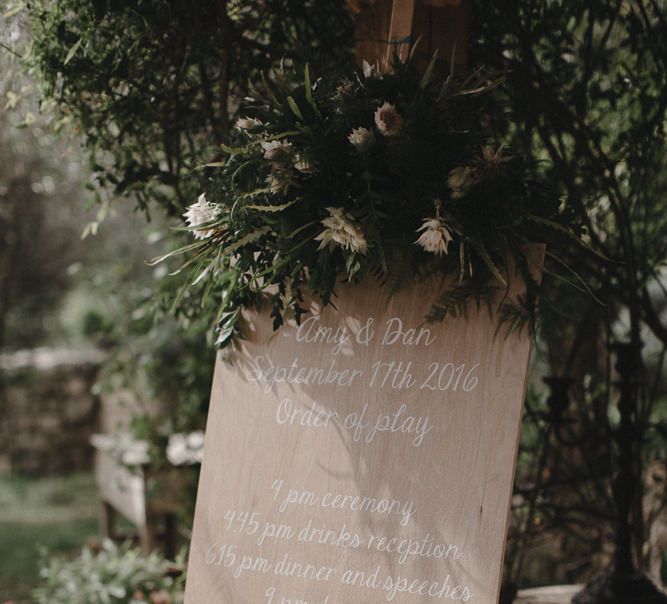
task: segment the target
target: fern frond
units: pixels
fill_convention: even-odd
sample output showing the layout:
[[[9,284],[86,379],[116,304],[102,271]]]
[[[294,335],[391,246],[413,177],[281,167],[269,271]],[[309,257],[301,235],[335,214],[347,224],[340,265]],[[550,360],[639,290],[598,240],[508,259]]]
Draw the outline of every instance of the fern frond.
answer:
[[[505,331],[505,335],[509,336],[514,334],[519,335],[525,330],[532,336],[535,330],[535,305],[529,302],[528,296],[524,295],[519,297],[516,302],[508,301],[502,304],[499,310],[498,323],[496,331],[496,336],[503,328]]]
[[[484,304],[491,314],[493,310],[493,304],[499,288],[493,285],[478,285],[471,281],[467,281],[456,284],[440,295],[425,318],[430,323],[441,322],[448,317],[458,318],[460,317],[467,318],[471,302],[475,304],[477,313]]]
[[[391,295],[413,283],[415,276],[412,263],[408,255],[397,254],[392,258],[390,263],[387,265],[385,282]]]

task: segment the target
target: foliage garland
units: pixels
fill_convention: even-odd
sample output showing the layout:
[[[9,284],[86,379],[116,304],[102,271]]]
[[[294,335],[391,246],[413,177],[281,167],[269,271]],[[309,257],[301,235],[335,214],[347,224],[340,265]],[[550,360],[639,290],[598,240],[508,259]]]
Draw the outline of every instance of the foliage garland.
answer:
[[[221,302],[217,323],[217,345],[224,348],[237,333],[241,308],[259,306],[268,296],[276,330],[290,313],[299,321],[304,312],[304,291],[312,292],[324,305],[331,303],[339,279],[358,281],[374,276],[393,292],[430,273],[457,277],[433,307],[427,319],[434,321],[465,313],[470,302],[492,304],[500,287],[506,286],[507,264],[513,260],[529,286],[520,306],[506,301],[498,316],[514,330],[532,322],[537,286],[530,274],[524,252],[526,243],[549,241],[549,233],[578,239],[579,231],[566,207],[531,174],[537,173],[524,158],[510,154],[497,138],[488,99],[498,82],[486,79],[478,72],[466,80],[434,77],[435,58],[422,76],[408,63],[396,63],[391,74],[381,74],[369,64],[349,69],[339,77],[313,79],[309,70],[280,69],[244,102],[229,145],[224,146],[224,159],[206,166],[205,191],[184,215],[195,242],[155,261],[177,254],[188,254],[182,269],[191,271],[182,293],[194,286],[203,286],[203,297],[218,295]]]

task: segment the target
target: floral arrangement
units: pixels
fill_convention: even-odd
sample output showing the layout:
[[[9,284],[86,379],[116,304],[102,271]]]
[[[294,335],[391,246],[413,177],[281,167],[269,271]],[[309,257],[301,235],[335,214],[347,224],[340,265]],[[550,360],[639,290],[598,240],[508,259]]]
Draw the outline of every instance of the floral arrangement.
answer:
[[[464,312],[470,300],[490,302],[507,283],[508,262],[513,262],[529,285],[522,309],[509,302],[500,314],[515,327],[530,320],[536,286],[529,273],[524,251],[526,243],[547,241],[547,232],[577,236],[558,200],[530,176],[536,171],[499,141],[487,100],[497,83],[486,81],[479,73],[462,82],[451,76],[438,80],[434,75],[435,60],[422,76],[408,64],[396,64],[392,73],[382,74],[366,63],[335,78],[313,78],[307,66],[303,73],[283,70],[264,82],[264,88],[244,100],[223,159],[205,166],[204,191],[184,216],[195,242],[168,255],[184,253],[189,256],[182,268],[192,271],[186,287],[203,287],[202,296],[218,295],[221,309],[217,320],[217,346],[226,346],[237,332],[240,310],[269,300],[276,330],[288,315],[301,320],[305,290],[316,296],[324,305],[332,301],[338,281],[379,278],[392,292],[430,273],[456,277],[430,312],[429,321]]]

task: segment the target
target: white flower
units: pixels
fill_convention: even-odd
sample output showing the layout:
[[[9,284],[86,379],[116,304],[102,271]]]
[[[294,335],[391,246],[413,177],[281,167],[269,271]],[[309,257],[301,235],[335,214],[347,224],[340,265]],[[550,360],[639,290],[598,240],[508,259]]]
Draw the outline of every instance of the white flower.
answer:
[[[262,125],[261,121],[255,118],[243,117],[239,117],[236,122],[236,127],[242,130],[246,130]]]
[[[174,465],[184,465],[187,461],[188,455],[187,438],[185,434],[179,434],[172,434],[169,438],[166,451],[166,455],[169,462]]]
[[[365,78],[368,79],[372,77],[373,77],[374,71],[376,68],[376,66],[369,64],[366,60],[362,60],[362,70]]]
[[[208,225],[216,219],[220,215],[221,211],[220,207],[208,201],[203,192],[199,197],[196,203],[191,205],[183,215],[187,223],[191,227],[195,227],[193,231],[193,236],[197,239],[204,239],[209,237],[217,231],[216,227],[211,228],[195,228],[204,225]]]
[[[149,448],[149,444],[147,441],[139,440],[134,440],[128,444],[127,448],[122,452],[121,461],[124,465],[133,466],[144,465],[150,463]]]
[[[363,254],[367,253],[367,243],[363,233],[360,228],[352,218],[346,214],[342,208],[328,207],[327,210],[330,216],[320,221],[325,228],[315,239],[321,242],[318,250],[328,246],[332,249],[337,245],[345,249]]]
[[[205,436],[204,432],[200,430],[200,431],[191,432],[187,437],[187,443],[189,448],[193,450],[198,450],[203,449]]]
[[[203,456],[203,452],[204,436],[203,432],[199,431],[188,434],[178,433],[170,435],[166,452],[167,458],[171,464],[176,466],[197,464],[202,462]]]
[[[385,102],[382,106],[377,109],[374,115],[375,123],[381,134],[385,136],[397,136],[400,132],[402,123],[402,119],[395,106],[387,102]]]
[[[451,230],[445,224],[440,217],[425,219],[422,226],[416,232],[424,231],[415,243],[421,246],[427,251],[438,255],[446,254],[448,249],[449,244],[453,238]]]
[[[281,141],[275,140],[273,141],[265,141],[261,143],[262,148],[264,151],[264,158],[271,161],[284,161],[289,154],[292,144],[286,140]]]
[[[372,144],[374,137],[372,131],[364,127],[360,127],[352,130],[348,137],[349,142],[357,149],[361,151],[365,150]]]

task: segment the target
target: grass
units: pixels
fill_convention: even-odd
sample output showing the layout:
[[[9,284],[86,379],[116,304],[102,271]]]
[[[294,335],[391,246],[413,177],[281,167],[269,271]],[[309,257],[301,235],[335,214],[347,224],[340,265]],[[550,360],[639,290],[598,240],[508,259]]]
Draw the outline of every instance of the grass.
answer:
[[[24,478],[0,479],[0,603],[10,600],[18,604],[29,604],[31,590],[38,584],[42,553],[49,555],[75,555],[86,541],[98,534],[97,518],[98,510],[98,497],[92,474],[75,474],[67,476],[32,479]]]

